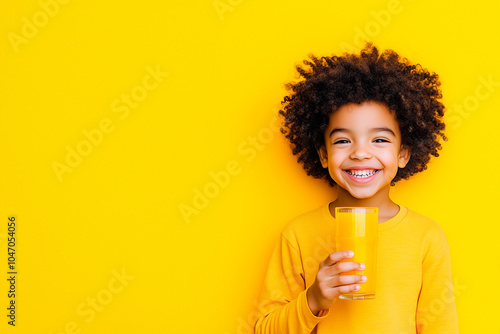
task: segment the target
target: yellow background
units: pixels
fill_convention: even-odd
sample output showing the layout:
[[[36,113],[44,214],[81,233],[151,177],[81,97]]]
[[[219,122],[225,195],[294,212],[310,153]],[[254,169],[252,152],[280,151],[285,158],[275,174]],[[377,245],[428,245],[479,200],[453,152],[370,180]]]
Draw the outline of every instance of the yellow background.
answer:
[[[0,222],[0,277],[1,333],[189,333],[222,334],[248,333],[270,254],[282,227],[294,217],[336,197],[325,183],[306,177],[272,122],[285,92],[284,83],[295,78],[294,66],[309,54],[328,55],[359,46],[365,36],[383,49],[390,48],[440,74],[450,125],[440,158],[432,160],[427,171],[397,185],[391,193],[396,202],[437,220],[445,230],[450,242],[455,290],[461,333],[499,333],[500,263],[497,162],[500,89],[498,1],[470,2],[421,0],[341,1],[291,1],[231,0],[212,1],[12,1],[0,1]],[[17,215],[17,326],[7,326],[7,217]],[[66,164],[68,148],[88,154],[58,179],[53,163]],[[95,134],[96,145],[86,146],[85,130]],[[134,93],[133,107],[124,107],[122,96]],[[160,71],[156,82],[148,71]],[[188,206],[193,209],[187,216],[180,213]],[[124,282],[115,278],[125,272]],[[212,178],[219,174],[219,186]]]

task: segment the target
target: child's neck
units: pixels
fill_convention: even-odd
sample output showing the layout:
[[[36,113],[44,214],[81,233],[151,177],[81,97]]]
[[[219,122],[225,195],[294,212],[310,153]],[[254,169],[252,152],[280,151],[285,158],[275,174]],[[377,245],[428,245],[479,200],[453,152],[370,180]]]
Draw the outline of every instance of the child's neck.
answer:
[[[335,215],[335,207],[379,207],[379,224],[390,219],[396,215],[399,211],[399,206],[389,198],[389,194],[390,186],[385,187],[387,188],[382,189],[375,195],[369,198],[358,198],[354,197],[346,190],[338,186],[338,198],[330,204],[330,211],[333,217]]]

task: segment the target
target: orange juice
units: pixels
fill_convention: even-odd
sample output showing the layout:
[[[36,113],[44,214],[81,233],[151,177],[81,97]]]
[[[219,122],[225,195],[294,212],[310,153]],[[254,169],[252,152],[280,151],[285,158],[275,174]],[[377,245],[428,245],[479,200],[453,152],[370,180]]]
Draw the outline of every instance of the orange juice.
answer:
[[[375,298],[376,263],[377,255],[378,233],[378,208],[374,207],[337,207],[335,215],[336,225],[336,229],[335,242],[337,251],[346,250],[350,250],[354,252],[354,257],[349,259],[342,260],[341,262],[357,262],[365,264],[365,270],[361,271],[352,271],[340,274],[343,275],[363,275],[367,277],[366,283],[360,283],[360,289],[352,293],[340,295],[339,298],[344,299],[371,299]]]

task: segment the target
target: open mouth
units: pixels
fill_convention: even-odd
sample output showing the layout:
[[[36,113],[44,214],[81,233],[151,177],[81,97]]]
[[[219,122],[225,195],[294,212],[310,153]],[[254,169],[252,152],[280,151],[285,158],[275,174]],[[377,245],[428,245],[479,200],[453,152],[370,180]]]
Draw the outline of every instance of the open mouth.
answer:
[[[376,174],[379,170],[369,169],[371,170],[345,170],[346,173],[356,178],[360,179],[367,178]]]

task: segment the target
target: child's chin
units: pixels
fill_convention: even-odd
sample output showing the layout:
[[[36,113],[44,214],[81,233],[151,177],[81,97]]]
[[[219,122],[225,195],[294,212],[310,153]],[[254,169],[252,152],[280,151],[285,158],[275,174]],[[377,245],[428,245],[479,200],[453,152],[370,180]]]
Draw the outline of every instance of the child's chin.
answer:
[[[359,199],[367,199],[373,197],[375,194],[371,192],[350,192],[350,193],[354,198]]]

